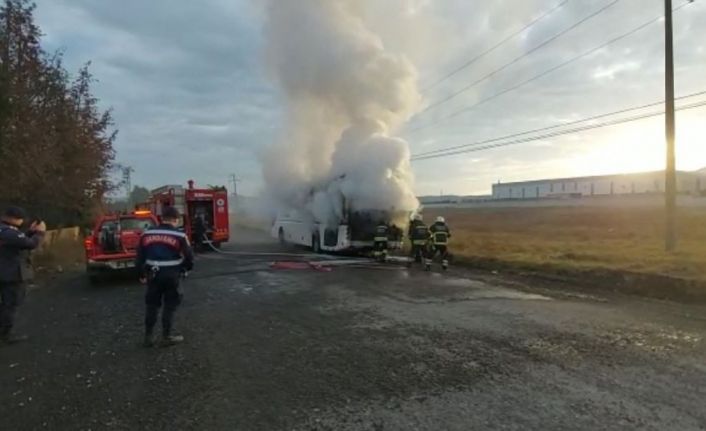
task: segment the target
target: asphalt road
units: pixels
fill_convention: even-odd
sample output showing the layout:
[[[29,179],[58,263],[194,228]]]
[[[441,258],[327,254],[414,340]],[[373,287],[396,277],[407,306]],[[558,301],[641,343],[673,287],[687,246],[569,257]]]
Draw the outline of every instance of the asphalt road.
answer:
[[[223,253],[200,256],[197,269],[185,285],[185,303],[177,315],[177,327],[187,342],[174,348],[140,348],[143,315],[142,288],[128,279],[93,288],[79,276],[67,276],[34,289],[21,313],[20,328],[34,337],[26,344],[0,347],[0,429],[5,430],[444,430],[498,429],[669,430],[706,429],[706,308],[600,293],[481,272],[455,270],[442,274],[395,266],[339,262],[328,272],[311,269],[283,270],[269,267],[272,260],[306,260],[299,250],[283,249],[257,233],[240,231]],[[266,253],[294,253],[280,258]]]

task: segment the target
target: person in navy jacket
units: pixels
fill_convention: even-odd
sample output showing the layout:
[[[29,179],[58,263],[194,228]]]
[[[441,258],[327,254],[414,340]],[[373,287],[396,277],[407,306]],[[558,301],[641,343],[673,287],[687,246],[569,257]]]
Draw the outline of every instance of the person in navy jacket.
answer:
[[[172,333],[174,315],[183,298],[180,288],[180,281],[187,271],[192,270],[194,257],[192,248],[185,233],[177,229],[178,222],[180,217],[179,212],[173,207],[165,207],[162,212],[161,225],[147,230],[142,235],[137,251],[136,266],[139,273],[140,282],[147,285],[145,300],[146,306],[144,347],[150,347],[154,345],[154,328],[158,318],[159,311],[163,306],[162,315],[162,345],[166,346],[180,343],[184,340],[183,336]]]
[[[20,230],[26,217],[24,210],[18,207],[8,207],[0,217],[0,344],[13,344],[27,339],[26,335],[17,335],[12,332],[17,308],[23,303],[26,292],[26,283],[33,279],[33,272],[29,252],[40,245],[46,232],[46,224],[41,221],[34,222],[26,233]]]

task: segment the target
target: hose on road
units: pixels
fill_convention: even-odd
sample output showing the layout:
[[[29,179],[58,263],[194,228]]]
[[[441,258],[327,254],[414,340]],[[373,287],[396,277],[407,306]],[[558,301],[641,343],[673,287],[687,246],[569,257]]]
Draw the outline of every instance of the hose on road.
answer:
[[[321,258],[321,256],[317,254],[305,253],[274,252],[245,252],[225,251],[221,250],[214,246],[212,241],[204,233],[203,238],[203,243],[208,245],[210,249],[217,253],[225,255],[240,256],[249,256],[272,257],[288,257],[311,258],[315,257],[317,258]]]

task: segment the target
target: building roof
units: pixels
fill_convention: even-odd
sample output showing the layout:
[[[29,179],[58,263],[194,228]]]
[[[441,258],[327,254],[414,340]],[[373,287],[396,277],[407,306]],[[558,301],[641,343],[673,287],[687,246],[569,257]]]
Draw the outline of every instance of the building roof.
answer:
[[[664,170],[654,171],[603,175],[578,177],[558,178],[521,181],[510,182],[504,183],[500,182],[493,184],[493,187],[500,186],[528,185],[550,183],[575,182],[579,181],[583,182],[588,181],[594,181],[608,179],[623,179],[626,177],[636,177],[658,175],[664,175]],[[682,175],[694,175],[702,171],[677,171],[677,174]]]

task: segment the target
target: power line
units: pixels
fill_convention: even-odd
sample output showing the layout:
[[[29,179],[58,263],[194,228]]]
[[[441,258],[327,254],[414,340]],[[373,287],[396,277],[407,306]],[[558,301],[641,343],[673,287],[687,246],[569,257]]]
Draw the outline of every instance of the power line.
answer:
[[[481,151],[501,147],[531,142],[584,131],[613,126],[659,116],[664,115],[665,111],[660,111],[631,117],[592,125],[588,125],[563,131],[559,131],[547,134],[519,139],[511,141],[492,144],[432,155],[414,158],[412,158],[412,161],[424,160],[444,157],[466,153]],[[694,109],[701,107],[706,106],[706,100],[681,107],[675,110],[680,111]]]
[[[660,111],[631,117],[598,124],[584,126],[563,131],[559,131],[547,134],[494,144],[438,154],[414,158],[413,161],[437,158],[489,149],[511,145],[536,141],[559,136],[622,124],[659,116],[664,115],[664,111]],[[706,101],[702,101],[678,108],[676,111],[695,109],[699,107],[706,106]]]
[[[569,0],[563,0],[563,1],[530,22],[520,29],[509,35],[496,44],[477,55],[452,71],[448,73],[441,78],[421,90],[425,93],[474,64],[482,58],[491,53],[503,45],[529,29],[553,13],[567,4]]]
[[[516,85],[488,97],[477,102],[472,105],[465,107],[435,121],[413,128],[410,132],[417,132],[437,125],[448,120],[455,118],[479,106],[542,78],[558,70],[590,55],[606,47],[638,32],[663,18],[663,14],[623,34],[566,61],[526,80]],[[692,3],[693,1],[689,0],[673,10],[675,12]]]
[[[472,143],[443,148],[412,155],[412,159],[438,153],[443,153],[455,150],[504,140],[555,129],[578,124],[596,120],[617,115],[640,110],[664,104],[664,100],[634,107],[626,108],[620,110],[593,116],[573,121],[540,128],[495,138]],[[678,97],[674,100],[682,100],[702,95],[706,95],[706,90]]]
[[[499,68],[494,70],[473,82],[456,91],[450,95],[431,104],[416,115],[421,115],[436,107],[446,103],[452,100],[474,87],[498,74],[547,45],[558,39],[588,21],[604,12],[622,0],[612,0],[610,3],[580,20],[569,27],[560,32],[539,44]]]

